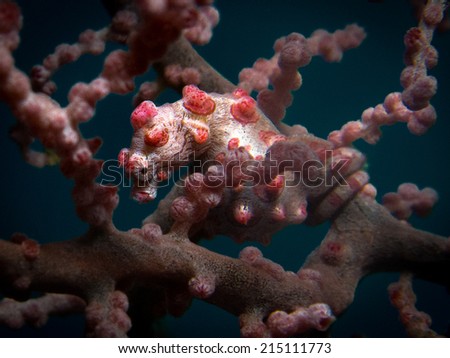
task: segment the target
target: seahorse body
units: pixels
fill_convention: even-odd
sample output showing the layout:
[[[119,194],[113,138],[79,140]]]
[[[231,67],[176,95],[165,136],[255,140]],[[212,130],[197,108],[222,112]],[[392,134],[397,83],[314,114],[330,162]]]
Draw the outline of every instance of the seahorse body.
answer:
[[[279,132],[270,120],[257,108],[256,101],[239,88],[231,94],[208,94],[191,85],[184,88],[181,100],[158,107],[151,101],[143,101],[131,114],[131,123],[135,131],[130,148],[123,149],[119,155],[119,161],[133,177],[133,198],[143,203],[153,200],[156,196],[158,183],[168,178],[172,170],[197,160],[202,167],[200,171],[204,173],[208,167],[219,164],[223,169],[227,184],[220,201],[196,227],[204,235],[226,234],[238,240],[255,240],[265,243],[269,242],[272,234],[288,224],[301,223],[307,218],[307,203],[312,203],[317,213],[311,216],[311,222],[324,220],[330,217],[337,208],[358,192],[368,181],[367,174],[359,170],[364,162],[364,155],[350,148],[339,148],[334,151],[331,143],[308,134],[287,137]],[[324,182],[325,175],[334,171],[333,163],[324,155],[326,151],[332,151],[332,158],[343,158],[349,161],[343,173],[349,177],[350,184],[343,187],[316,185],[317,181]],[[165,199],[163,220],[151,216],[145,222],[157,222],[165,231],[172,221],[169,211],[171,202],[178,196],[184,195],[182,187]],[[311,162],[315,166],[306,170],[304,165]],[[275,167],[269,167],[273,160]],[[230,163],[239,165],[229,167]],[[262,168],[266,171],[260,176]],[[266,175],[268,167],[270,175]]]
[[[242,147],[256,160],[264,158],[268,148],[276,141],[285,139],[268,119],[257,109],[255,100],[241,90],[237,90],[232,94],[221,95],[217,94],[207,94],[194,86],[186,86],[183,90],[183,98],[176,102],[157,107],[150,101],[144,101],[135,109],[131,116],[131,123],[135,130],[130,149],[123,149],[119,155],[119,161],[134,178],[133,197],[140,202],[146,202],[154,199],[156,195],[158,182],[167,178],[170,174],[170,170],[189,163],[195,158],[203,163],[217,159],[229,151]]]

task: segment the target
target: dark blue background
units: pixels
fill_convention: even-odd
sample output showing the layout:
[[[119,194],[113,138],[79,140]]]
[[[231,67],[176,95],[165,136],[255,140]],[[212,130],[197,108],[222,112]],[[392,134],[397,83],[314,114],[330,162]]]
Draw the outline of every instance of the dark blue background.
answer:
[[[221,21],[210,44],[199,49],[200,53],[224,75],[235,83],[241,68],[250,66],[259,57],[271,57],[274,40],[293,31],[308,35],[318,27],[333,31],[355,21],[365,28],[368,36],[360,48],[346,52],[340,64],[329,64],[318,58],[301,71],[304,83],[286,117],[288,123],[300,123],[317,135],[323,137],[349,120],[358,119],[365,108],[381,103],[388,92],[400,90],[399,75],[402,69],[403,33],[416,23],[407,1],[387,1],[379,3],[358,0],[332,1],[266,0],[234,1],[216,0],[221,16]],[[438,122],[426,135],[419,137],[411,135],[403,124],[383,129],[383,137],[376,147],[358,142],[357,147],[367,154],[371,181],[378,189],[378,199],[386,192],[395,191],[399,184],[410,181],[421,186],[431,186],[439,192],[440,199],[429,219],[413,219],[414,226],[446,236],[450,235],[450,172],[449,168],[450,142],[450,33],[436,35],[433,42],[440,53],[440,64],[430,72],[439,79],[439,90],[433,101],[438,113]],[[70,195],[72,183],[64,178],[56,167],[37,169],[24,163],[16,147],[8,137],[7,133],[14,120],[8,109],[0,104],[0,148],[3,160],[0,190],[0,237],[6,239],[15,231],[20,231],[41,242],[68,239],[83,234],[88,227],[77,219]],[[18,67],[27,72],[38,63],[60,43],[76,41],[78,34],[86,28],[98,29],[106,25],[110,20],[98,1],[24,1],[19,1],[24,15],[21,46],[15,53]],[[356,293],[354,303],[332,328],[332,335],[340,337],[362,334],[373,337],[405,336],[397,314],[389,304],[386,287],[397,278],[397,274],[379,274],[364,279]],[[132,133],[128,118],[131,110],[131,96],[111,95],[98,105],[96,118],[80,127],[86,137],[101,135],[105,142],[97,157],[113,160],[121,148],[128,147]],[[238,321],[232,315],[197,300],[191,310],[180,319],[168,318],[165,323],[166,334],[179,337],[200,336],[237,336],[239,332]],[[271,246],[262,249],[265,255],[290,270],[297,270],[309,252],[320,243],[327,230],[326,225],[314,228],[299,226],[287,228],[274,237]],[[429,283],[416,281],[419,308],[431,313],[436,330],[444,333],[450,320],[449,296],[443,288]],[[60,89],[54,97],[63,105],[67,104],[66,95],[71,85],[78,81],[89,81],[101,71],[103,57],[82,57],[76,64],[67,66],[54,77]],[[42,330],[26,329],[16,332],[0,328],[0,336],[81,336],[84,329],[81,316],[68,320],[55,318]],[[125,230],[137,226],[153,209],[155,205],[139,205],[129,199],[129,189],[120,191],[121,201],[114,217],[117,228]],[[244,246],[222,237],[204,244],[214,250],[235,257]],[[159,103],[177,98],[175,94],[168,94]]]

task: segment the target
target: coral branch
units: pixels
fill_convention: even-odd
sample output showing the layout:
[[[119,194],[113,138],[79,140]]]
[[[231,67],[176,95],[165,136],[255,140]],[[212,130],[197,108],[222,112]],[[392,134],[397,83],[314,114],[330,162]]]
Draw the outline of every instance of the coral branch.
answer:
[[[389,294],[392,304],[399,310],[400,318],[406,329],[409,336],[414,337],[426,337],[428,338],[441,337],[430,328],[431,324],[431,318],[426,313],[418,311],[415,305],[416,301],[416,297],[412,289],[412,275],[402,274],[399,281],[389,286]]]
[[[383,196],[383,205],[398,218],[403,220],[408,219],[413,212],[420,216],[425,216],[429,214],[432,208],[438,199],[437,192],[430,188],[426,188],[419,190],[416,185],[410,183],[406,183],[399,186],[397,193],[388,193]]]
[[[38,328],[45,325],[50,315],[61,315],[83,311],[85,304],[83,300],[76,296],[65,294],[47,294],[39,298],[31,299],[24,302],[15,301],[14,299],[4,298],[0,303],[0,323],[12,328],[17,329],[21,327],[26,323]]]
[[[226,79],[216,71],[193,49],[191,44],[181,36],[175,43],[170,46],[164,56],[155,63],[155,68],[164,79],[165,75],[165,69],[172,65],[178,65],[182,68],[195,68],[198,72],[200,76],[200,80],[198,83],[194,83],[207,92],[226,93],[234,92],[232,91],[237,87]],[[193,84],[191,83],[183,83],[174,87],[181,92],[181,88],[186,84]]]
[[[275,55],[269,60],[260,58],[254,63],[253,67],[242,70],[239,75],[239,86],[250,93],[254,90],[258,90],[258,104],[263,112],[279,126],[279,122],[284,118],[286,108],[290,106],[292,102],[291,91],[298,90],[302,84],[302,78],[297,69],[309,64],[312,57],[320,55],[328,62],[338,62],[342,59],[343,51],[353,48],[358,47],[366,36],[364,30],[354,23],[342,30],[338,30],[332,34],[324,30],[316,30],[308,39],[297,33],[293,33],[276,41],[274,45]],[[268,89],[269,84],[273,85],[273,90]]]
[[[409,30],[404,37],[405,49],[404,61],[406,66],[401,75],[400,81],[404,89],[402,93],[394,92],[389,94],[385,99],[384,103],[367,109],[363,112],[361,121],[351,121],[344,125],[341,130],[330,133],[328,139],[337,146],[343,146],[348,145],[360,138],[371,144],[377,143],[381,135],[380,127],[384,125],[391,125],[398,122],[406,122],[410,132],[417,135],[423,135],[436,122],[436,113],[434,108],[429,102],[436,92],[437,88],[437,82],[435,78],[427,75],[427,71],[437,65],[438,57],[437,51],[431,44],[434,29],[442,21],[444,8],[444,0],[434,0],[428,2],[422,13],[419,26]]]
[[[131,282],[151,287],[157,283],[167,289],[176,284],[198,297],[203,295],[203,289],[209,290],[204,299],[236,315],[258,313],[260,322],[274,311],[292,312],[301,307],[307,307],[317,302],[328,304],[334,315],[339,315],[351,304],[358,281],[368,273],[406,268],[418,276],[446,285],[450,284],[447,273],[450,266],[450,253],[448,239],[416,230],[396,220],[383,208],[370,199],[360,198],[350,203],[343,211],[318,249],[312,253],[298,274],[287,272],[268,263],[256,264],[255,259],[248,259],[248,252],[240,259],[234,259],[213,253],[186,240],[175,229],[166,235],[154,237],[150,242],[140,235],[115,231],[106,235],[100,232],[91,232],[83,238],[72,241],[42,245],[39,257],[31,266],[23,264],[26,260],[18,244],[0,241],[1,287],[11,287],[13,283],[26,277],[29,284],[27,289],[64,292],[78,295],[90,302],[110,291],[112,287],[128,288]],[[107,265],[112,260],[119,260],[121,265],[113,269]],[[200,284],[210,286],[211,279],[214,283],[214,288],[200,288]],[[246,325],[245,331],[247,335],[253,335],[250,330]],[[281,334],[279,328],[274,329],[275,335]],[[418,250],[422,253],[419,257],[414,253]],[[89,267],[89,275],[82,268]],[[271,322],[266,335],[270,331]]]

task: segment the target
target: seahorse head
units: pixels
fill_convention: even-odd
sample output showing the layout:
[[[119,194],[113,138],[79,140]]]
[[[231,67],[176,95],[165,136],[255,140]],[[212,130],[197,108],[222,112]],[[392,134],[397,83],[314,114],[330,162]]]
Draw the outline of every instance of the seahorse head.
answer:
[[[186,86],[183,91],[183,100],[157,107],[152,101],[143,101],[132,113],[130,119],[134,132],[130,148],[122,149],[119,155],[119,162],[132,177],[133,181],[133,198],[140,202],[147,202],[153,200],[156,196],[158,183],[168,179],[173,170],[183,165],[188,165],[194,155],[203,153],[208,148],[209,130],[207,117],[214,111],[214,102],[209,102],[206,94],[193,86]]]

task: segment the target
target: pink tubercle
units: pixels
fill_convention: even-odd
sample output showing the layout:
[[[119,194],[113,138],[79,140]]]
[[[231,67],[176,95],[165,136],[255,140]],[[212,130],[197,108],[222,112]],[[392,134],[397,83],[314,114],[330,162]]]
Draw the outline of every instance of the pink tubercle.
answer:
[[[163,146],[168,143],[169,137],[168,130],[165,128],[156,127],[146,131],[144,135],[144,143],[150,146],[159,147]]]
[[[157,115],[158,111],[156,105],[151,101],[143,101],[132,113],[130,120],[132,125],[135,130],[139,129],[146,125],[149,121]]]
[[[231,106],[230,110],[232,117],[243,125],[252,124],[250,123],[255,123],[261,118],[257,111],[256,105],[256,101],[252,97],[248,96],[242,96],[233,104]]]
[[[277,175],[272,181],[267,184],[267,187],[273,190],[279,190],[284,188],[285,183],[285,179],[283,175]]]
[[[241,88],[238,88],[232,93],[234,97],[238,99],[240,98],[247,97],[249,96],[247,92],[246,90],[245,92],[245,90]]]
[[[194,130],[193,135],[194,139],[196,143],[201,144],[205,143],[209,138],[209,130],[205,128],[198,128]]]
[[[118,157],[119,165],[122,167],[126,167],[128,164],[128,162],[130,154],[130,150],[127,148],[123,148],[119,153]]]
[[[259,138],[268,146],[270,146],[279,141],[283,141],[286,140],[286,137],[273,131],[269,131],[261,130],[258,134]]]
[[[146,203],[151,201],[155,198],[148,193],[144,191],[137,191],[133,193],[133,199],[140,203]]]
[[[277,175],[274,179],[267,183],[260,185],[254,187],[254,192],[261,200],[266,201],[272,201],[279,197],[283,191],[285,186],[285,179],[283,175]]]
[[[272,216],[271,214],[272,219],[278,222],[282,222],[286,220],[286,209],[281,205],[277,205],[272,211]]]
[[[215,287],[214,279],[212,277],[204,276],[198,276],[190,279],[188,283],[189,291],[193,296],[201,299],[205,299],[209,297],[214,293]]]
[[[208,115],[214,112],[215,108],[215,102],[206,92],[202,91],[193,85],[189,85],[184,87],[182,92],[183,96],[183,104],[186,109],[195,114],[202,115]]]
[[[340,242],[330,241],[323,244],[320,249],[320,256],[323,261],[330,265],[338,265],[343,259],[345,255],[345,250],[344,245]]]
[[[307,208],[306,204],[300,204],[297,209],[292,212],[290,216],[291,216],[291,221],[294,223],[300,224],[301,223],[308,217]]]
[[[228,142],[228,149],[231,150],[237,149],[239,146],[240,141],[239,138],[238,138],[234,137],[236,138],[231,138]]]
[[[226,156],[224,152],[222,152],[218,153],[215,157],[215,161],[216,160],[221,163],[224,163],[225,161],[225,156]]]
[[[240,224],[243,225],[247,225],[252,218],[253,218],[253,214],[249,206],[242,203],[238,203],[240,204],[236,205],[233,211],[233,215],[234,219]]]

